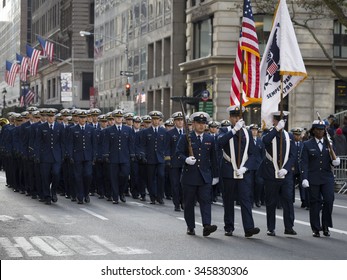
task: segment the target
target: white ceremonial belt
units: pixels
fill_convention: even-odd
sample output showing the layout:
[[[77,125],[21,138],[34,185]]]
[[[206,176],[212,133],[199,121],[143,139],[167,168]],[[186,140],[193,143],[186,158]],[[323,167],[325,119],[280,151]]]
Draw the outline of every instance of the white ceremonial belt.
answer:
[[[271,155],[266,151],[266,158],[272,162],[273,162],[273,159]]]
[[[231,162],[231,158],[226,154],[224,150],[223,151],[223,158],[229,162]]]

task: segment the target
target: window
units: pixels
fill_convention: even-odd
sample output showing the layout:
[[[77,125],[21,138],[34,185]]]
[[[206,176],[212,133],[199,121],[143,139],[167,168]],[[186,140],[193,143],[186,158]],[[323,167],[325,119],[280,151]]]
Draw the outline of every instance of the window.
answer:
[[[334,22],[334,57],[345,58],[347,58],[347,27],[342,25],[341,23],[336,20]]]
[[[56,80],[54,77],[52,80],[52,97],[55,98],[56,96]]]
[[[47,83],[47,99],[50,99],[51,97],[51,80],[48,80]]]
[[[213,21],[212,18],[210,18],[205,20],[198,22],[194,24],[194,55],[193,53],[194,59],[195,59],[212,55],[212,51],[213,25],[212,26]]]
[[[256,31],[259,43],[259,51],[261,54],[264,53],[265,47],[271,31],[272,26],[273,16],[268,15],[264,15],[258,14],[259,15],[254,15],[254,19],[256,28]]]
[[[82,72],[82,100],[89,100],[90,98],[90,88],[93,87],[93,73]]]

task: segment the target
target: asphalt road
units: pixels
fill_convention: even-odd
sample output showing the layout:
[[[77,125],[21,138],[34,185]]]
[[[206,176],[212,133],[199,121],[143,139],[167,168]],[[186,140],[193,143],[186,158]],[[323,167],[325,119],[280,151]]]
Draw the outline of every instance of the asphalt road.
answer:
[[[307,211],[300,208],[300,202],[296,196],[295,211],[296,220],[294,229],[298,232],[297,236],[287,236],[283,234],[284,230],[281,210],[277,210],[276,237],[266,236],[266,224],[265,207],[252,209],[255,223],[261,230],[260,234],[248,239],[244,237],[241,220],[240,209],[236,206],[236,228],[232,237],[224,236],[223,223],[223,206],[219,201],[212,206],[212,222],[218,226],[218,231],[207,237],[203,237],[199,208],[196,206],[196,236],[186,236],[186,226],[182,212],[174,212],[172,202],[165,199],[165,205],[154,205],[127,197],[127,202],[114,205],[110,202],[91,197],[91,203],[79,205],[63,197],[58,197],[58,202],[51,205],[46,205],[6,187],[4,173],[0,171],[0,260],[109,260],[257,260],[347,260],[347,195],[336,195],[333,217],[334,227],[331,231],[331,237],[312,238]]]

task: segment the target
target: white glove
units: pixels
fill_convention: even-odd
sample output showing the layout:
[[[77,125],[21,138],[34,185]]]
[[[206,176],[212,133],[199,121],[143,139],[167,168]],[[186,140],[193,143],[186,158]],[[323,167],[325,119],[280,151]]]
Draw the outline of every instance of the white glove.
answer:
[[[241,168],[236,170],[237,177],[238,176],[240,176],[244,174],[247,170],[247,168],[245,167],[241,167]]]
[[[195,157],[191,156],[189,157],[187,157],[185,161],[188,165],[193,165],[197,162],[196,161]]]
[[[213,177],[212,184],[213,185],[214,185],[218,184],[219,180],[218,176],[217,178],[216,176],[214,179]]]
[[[289,172],[285,169],[280,169],[277,174],[278,174],[278,177],[285,177],[285,175]]]
[[[245,122],[244,123],[243,119],[242,119],[238,120],[238,121],[233,128],[236,132],[238,131],[244,126]]]
[[[276,128],[277,131],[279,131],[285,127],[285,121],[284,120],[280,120],[275,128]]]
[[[335,166],[341,165],[340,164],[340,158],[338,157],[334,160],[332,160],[332,165]]]
[[[302,187],[304,188],[308,188],[309,187],[309,183],[307,179],[304,179],[302,182]]]

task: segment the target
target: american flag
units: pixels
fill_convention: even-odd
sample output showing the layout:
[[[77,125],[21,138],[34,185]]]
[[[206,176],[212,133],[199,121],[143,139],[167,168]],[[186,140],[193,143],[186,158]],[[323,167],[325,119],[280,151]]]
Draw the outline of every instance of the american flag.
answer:
[[[6,60],[6,64],[5,81],[6,81],[8,85],[13,87],[15,82],[16,76],[20,69],[20,66],[16,63],[12,63]]]
[[[260,62],[260,58],[258,42],[250,0],[244,0],[243,14],[241,32],[236,55],[234,68],[231,82],[230,105],[240,105],[240,86],[242,81],[242,95],[243,105],[247,105],[256,102],[260,102],[259,80],[260,76],[259,68]],[[242,69],[242,61],[244,62],[243,69],[243,73],[241,73]]]
[[[46,40],[38,36],[37,37],[39,42],[43,50],[43,54],[48,57],[47,58],[52,64],[53,60],[54,52],[53,43]]]
[[[25,99],[24,95],[21,95],[20,98],[20,102],[19,107],[24,107],[25,105]]]
[[[31,104],[29,103],[32,103],[34,99],[35,95],[35,94],[30,88],[29,91],[26,93],[25,98],[25,103],[27,106]]]
[[[31,47],[32,46],[26,45],[26,51],[27,55],[30,59],[30,72],[32,76],[35,76],[37,73],[39,58],[41,51]]]
[[[26,82],[27,80],[27,75],[29,67],[30,60],[29,58],[16,53],[16,60],[19,61],[20,67],[20,80]]]

